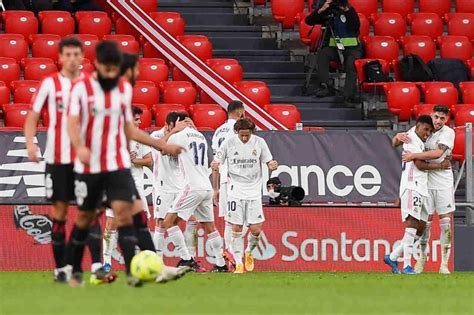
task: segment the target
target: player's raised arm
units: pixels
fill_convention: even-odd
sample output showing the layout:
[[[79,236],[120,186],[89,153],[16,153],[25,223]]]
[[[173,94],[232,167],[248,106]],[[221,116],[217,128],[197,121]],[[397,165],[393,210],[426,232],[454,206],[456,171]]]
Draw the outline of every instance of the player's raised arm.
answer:
[[[410,139],[407,133],[403,132],[405,133],[397,133],[392,139],[392,145],[393,147],[397,147],[402,145],[405,143],[409,143],[410,141]]]

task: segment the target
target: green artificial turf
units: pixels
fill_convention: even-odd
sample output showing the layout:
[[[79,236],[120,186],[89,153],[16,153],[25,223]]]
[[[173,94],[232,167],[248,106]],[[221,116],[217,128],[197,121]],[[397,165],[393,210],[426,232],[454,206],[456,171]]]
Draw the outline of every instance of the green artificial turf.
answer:
[[[205,273],[201,274],[190,274],[178,281],[165,284],[148,283],[143,288],[128,288],[121,273],[117,282],[109,285],[91,286],[87,284],[85,288],[73,289],[65,285],[53,283],[51,274],[46,272],[0,272],[0,314],[132,314],[136,315],[147,314],[293,314],[468,314],[474,314],[474,273],[455,273],[449,276],[444,276],[437,274],[425,274],[413,276],[394,275],[387,273],[248,273],[242,275]]]

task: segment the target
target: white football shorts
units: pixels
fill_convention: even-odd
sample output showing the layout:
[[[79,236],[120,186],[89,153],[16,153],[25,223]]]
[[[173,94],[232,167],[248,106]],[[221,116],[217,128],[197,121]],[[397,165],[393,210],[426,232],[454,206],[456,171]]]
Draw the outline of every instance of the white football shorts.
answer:
[[[426,207],[426,197],[422,196],[417,192],[412,190],[407,189],[401,196],[401,209],[402,221],[405,222],[409,215],[413,217],[413,218],[427,222],[428,218],[428,213]]]
[[[154,205],[154,216],[155,220],[158,219],[164,219],[166,215],[172,206],[173,202],[177,198],[178,194],[178,193],[159,192],[153,193]]]
[[[265,222],[265,217],[263,212],[262,199],[248,200],[240,199],[233,197],[228,196],[227,207],[226,221],[232,224],[239,225],[246,225],[259,224]]]
[[[178,193],[178,197],[173,202],[171,207],[168,212],[171,213],[176,213],[182,220],[188,221],[190,217],[194,214],[198,222],[214,222],[213,199],[213,190],[197,190],[193,191],[185,189],[183,192]]]
[[[450,213],[455,211],[455,207],[454,190],[453,188],[442,190],[429,190],[429,195],[427,199],[427,210],[429,215],[433,215],[435,212],[441,215]]]

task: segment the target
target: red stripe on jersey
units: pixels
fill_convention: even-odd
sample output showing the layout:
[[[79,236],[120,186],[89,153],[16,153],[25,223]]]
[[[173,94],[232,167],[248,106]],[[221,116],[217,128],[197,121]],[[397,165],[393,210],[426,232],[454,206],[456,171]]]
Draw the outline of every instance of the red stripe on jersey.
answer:
[[[111,94],[109,90],[108,92],[104,92],[105,106],[105,110],[104,121],[101,146],[101,154],[100,158],[101,172],[106,172],[107,170],[108,142],[108,138],[110,130],[110,116],[111,114],[106,112],[111,108]]]
[[[59,103],[63,102],[62,94],[59,96],[60,93],[62,93],[62,89],[61,83],[59,77],[59,73],[52,76],[54,82],[55,88],[55,101],[56,119],[54,129],[55,127],[54,140],[54,164],[61,164],[62,142],[61,143],[62,135],[62,114],[63,116],[62,110],[59,109]]]
[[[87,98],[88,118],[88,123],[86,129],[86,142],[85,144],[87,148],[91,149],[92,145],[92,132],[94,124],[95,117],[93,111],[93,106],[94,100],[90,100],[89,98],[93,97],[94,93],[93,94],[93,89],[90,80],[90,78],[86,78],[83,82],[84,82],[86,88],[87,94]],[[84,172],[85,174],[90,173],[90,165],[85,163],[84,168]]]

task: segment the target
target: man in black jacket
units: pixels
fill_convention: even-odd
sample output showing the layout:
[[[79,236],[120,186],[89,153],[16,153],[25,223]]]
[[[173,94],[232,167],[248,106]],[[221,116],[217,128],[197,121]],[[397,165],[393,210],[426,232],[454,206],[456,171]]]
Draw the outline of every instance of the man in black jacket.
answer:
[[[344,96],[346,103],[355,103],[359,102],[356,97],[356,91],[357,75],[354,63],[356,59],[362,58],[363,52],[358,38],[360,31],[360,21],[357,13],[347,0],[326,0],[323,4],[306,17],[305,22],[309,25],[314,25],[319,24],[326,26],[327,30],[323,39],[322,47],[317,54],[318,88],[316,92],[316,97],[324,97],[332,94],[329,88],[329,62],[332,60],[339,60],[339,54],[338,49],[342,53],[344,60],[344,67],[346,75],[344,91]]]

